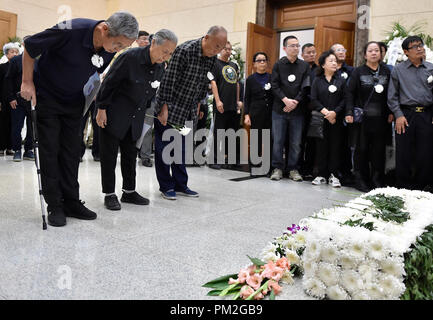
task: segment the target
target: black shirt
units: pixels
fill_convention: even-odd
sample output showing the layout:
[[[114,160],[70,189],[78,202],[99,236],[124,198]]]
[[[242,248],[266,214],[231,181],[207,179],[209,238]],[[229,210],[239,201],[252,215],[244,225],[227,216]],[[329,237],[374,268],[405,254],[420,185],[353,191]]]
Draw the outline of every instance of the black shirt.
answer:
[[[285,114],[283,110],[285,106],[282,100],[285,97],[299,101],[298,107],[289,114],[301,114],[304,112],[300,106],[307,95],[307,90],[310,85],[310,69],[309,64],[302,60],[298,59],[292,63],[289,61],[287,57],[283,57],[274,65],[271,78],[271,83],[274,96],[273,110],[278,113]]]
[[[8,100],[7,102],[6,83],[6,79],[5,79],[10,63],[9,61],[3,64],[0,64],[0,103],[2,104],[2,108],[8,107],[9,105]]]
[[[342,67],[338,70],[337,71],[337,76],[341,77],[346,80],[346,83],[348,83],[350,79],[351,75],[354,70],[354,67],[348,65],[344,62],[343,61]]]
[[[142,132],[145,114],[150,110],[146,111],[155,95],[164,72],[164,64],[152,64],[150,56],[150,45],[143,48],[136,48],[130,49],[120,55],[114,62],[102,83],[101,88],[97,96],[96,103],[96,108],[106,110],[107,114],[107,125],[105,129],[118,138],[123,139],[128,130],[132,125],[132,137],[135,142],[140,136]]]
[[[335,111],[339,116],[344,111],[345,103],[346,85],[346,81],[335,73],[330,82],[329,83],[324,74],[315,77],[314,81],[311,88],[311,105],[312,109],[320,112],[324,107],[330,111]]]
[[[73,103],[80,104],[80,108],[84,103],[83,88],[91,76],[97,71],[102,73],[109,64],[115,53],[109,53],[102,49],[98,54],[104,59],[104,65],[98,69],[91,61],[93,55],[96,53],[93,42],[93,33],[95,28],[101,21],[79,18],[70,21],[71,28],[61,28],[57,25],[33,36],[25,40],[25,47],[30,56],[35,59],[40,56],[35,65],[34,81],[38,94],[48,98],[53,98],[60,103],[73,104]]]
[[[22,80],[22,54],[14,57],[10,60],[10,64],[7,73],[5,77],[5,92],[7,101],[10,102],[16,100],[22,102],[23,100],[16,94],[20,91]]]
[[[237,92],[238,76],[239,70],[236,64],[232,62],[227,62],[217,59],[214,67],[212,71],[213,76],[217,86],[220,99],[223,103],[224,111],[237,111]],[[216,105],[215,100],[213,105]]]
[[[380,65],[379,70],[372,70],[366,64],[357,68],[352,72],[351,79],[348,86],[347,98],[346,115],[353,115],[353,109],[355,106],[361,108],[366,108],[365,112],[366,116],[386,116],[391,113],[387,106],[387,96],[390,77],[390,70],[384,65]],[[383,88],[383,92],[379,93],[375,90],[375,85],[381,85]]]
[[[244,111],[245,114],[250,114],[253,116],[260,116],[264,114],[271,114],[272,109],[273,95],[270,82],[271,77],[272,76],[268,73],[261,74],[255,73],[247,78],[245,90]]]

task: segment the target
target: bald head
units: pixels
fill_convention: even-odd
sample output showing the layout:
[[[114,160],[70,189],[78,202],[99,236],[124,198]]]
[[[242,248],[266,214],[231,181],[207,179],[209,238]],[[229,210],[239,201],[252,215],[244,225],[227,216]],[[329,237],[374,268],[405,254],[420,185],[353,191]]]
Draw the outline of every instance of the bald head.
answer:
[[[217,55],[225,46],[227,42],[227,31],[224,27],[220,26],[212,26],[209,30],[205,36],[202,41],[202,50],[204,56],[211,57]]]

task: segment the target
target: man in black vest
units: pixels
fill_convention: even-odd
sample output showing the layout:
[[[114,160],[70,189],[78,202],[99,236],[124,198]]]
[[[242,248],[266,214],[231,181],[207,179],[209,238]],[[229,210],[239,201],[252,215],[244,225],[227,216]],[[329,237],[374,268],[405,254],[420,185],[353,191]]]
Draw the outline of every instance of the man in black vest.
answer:
[[[164,29],[159,31],[154,35],[150,46],[130,49],[119,56],[111,67],[103,83],[96,102],[98,113],[96,119],[98,124],[101,128],[100,133],[100,144],[102,188],[106,196],[104,202],[106,208],[110,210],[120,210],[121,206],[115,193],[115,170],[119,146],[121,153],[121,165],[123,181],[123,193],[121,201],[138,205],[149,205],[149,200],[141,196],[135,191],[136,183],[136,162],[137,154],[136,143],[142,133],[145,116],[149,114],[151,102],[155,95],[164,72],[164,62],[169,60],[177,45],[177,38],[173,32]]]

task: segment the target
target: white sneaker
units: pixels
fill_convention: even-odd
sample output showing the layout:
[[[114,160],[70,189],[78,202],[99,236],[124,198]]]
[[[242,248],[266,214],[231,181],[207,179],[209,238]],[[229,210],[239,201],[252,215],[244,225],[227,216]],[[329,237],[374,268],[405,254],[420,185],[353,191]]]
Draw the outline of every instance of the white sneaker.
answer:
[[[303,181],[303,179],[301,175],[299,174],[298,170],[294,170],[290,171],[290,173],[289,178],[295,181]]]
[[[336,188],[340,188],[341,186],[341,184],[338,178],[336,178],[332,173],[328,181],[328,182],[332,187]]]
[[[326,184],[326,182],[327,182],[325,178],[320,176],[317,176],[312,182],[313,185],[317,185]]]
[[[270,178],[272,180],[273,180],[277,181],[282,179],[283,175],[283,173],[281,169],[275,168],[277,169],[274,169]]]

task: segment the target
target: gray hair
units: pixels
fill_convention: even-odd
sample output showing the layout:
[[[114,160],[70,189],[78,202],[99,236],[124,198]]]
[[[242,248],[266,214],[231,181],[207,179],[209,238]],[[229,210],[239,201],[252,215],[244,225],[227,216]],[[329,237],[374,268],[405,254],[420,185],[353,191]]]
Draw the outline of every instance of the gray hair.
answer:
[[[4,55],[7,55],[11,49],[15,49],[19,50],[19,46],[15,43],[11,42],[7,43],[3,46],[3,51]]]
[[[224,27],[220,26],[213,26],[208,30],[207,35],[211,36],[215,36],[220,33],[224,33],[226,34],[228,33],[226,29]]]
[[[174,32],[171,31],[167,29],[162,29],[155,33],[155,34],[153,37],[154,40],[156,45],[162,45],[165,41],[169,41],[175,43],[173,44],[177,44],[178,43],[178,39]]]
[[[125,11],[119,11],[112,15],[105,21],[109,28],[109,36],[111,37],[124,36],[129,39],[137,39],[139,32],[139,26],[138,22],[135,17],[131,14]]]

